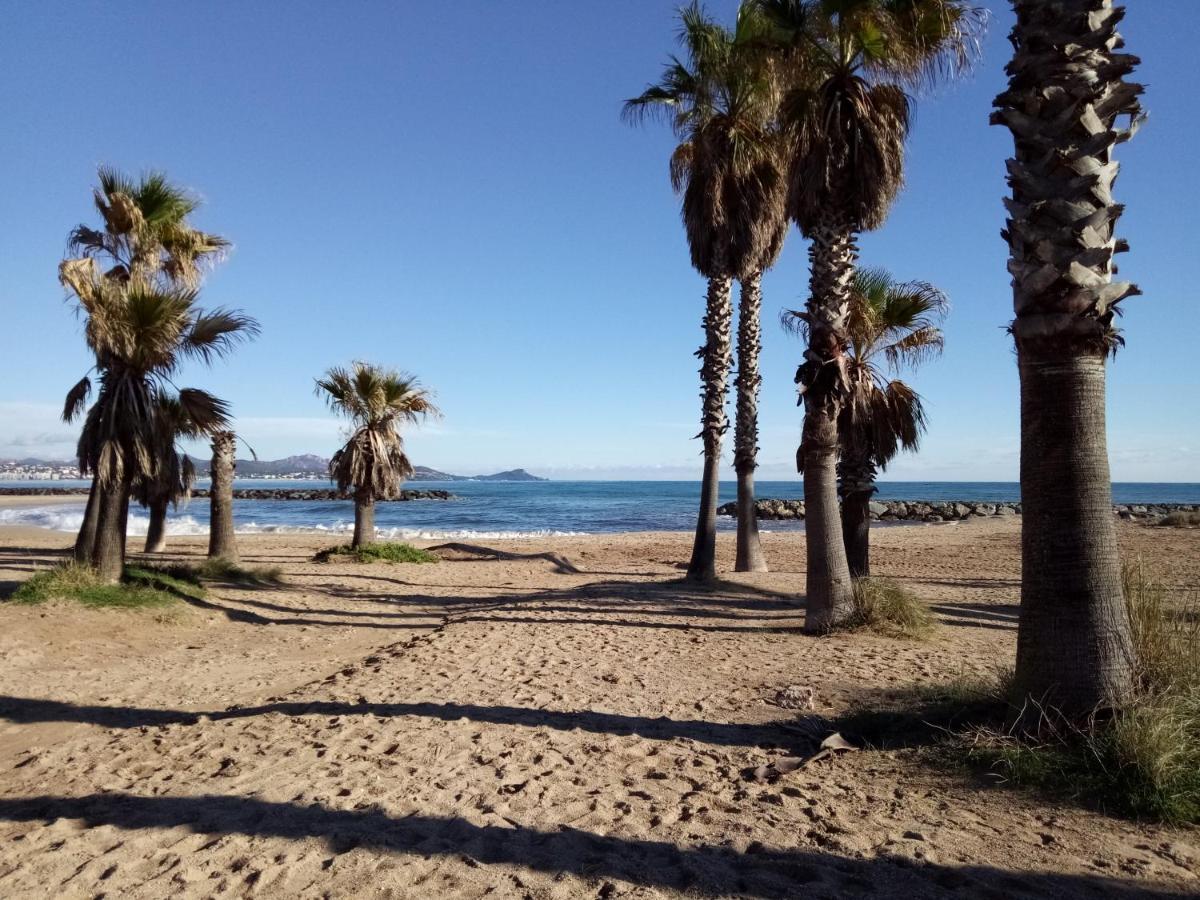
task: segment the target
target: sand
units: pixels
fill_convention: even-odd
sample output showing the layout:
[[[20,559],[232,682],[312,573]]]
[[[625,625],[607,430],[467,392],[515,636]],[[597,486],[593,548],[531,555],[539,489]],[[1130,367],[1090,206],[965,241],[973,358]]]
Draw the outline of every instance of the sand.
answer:
[[[765,534],[772,574],[732,575],[708,592],[679,585],[689,534],[637,534],[497,542],[514,559],[464,550],[435,565],[320,565],[308,561],[321,539],[295,536],[241,537],[246,563],[283,566],[288,584],[275,589],[211,586],[208,600],[173,611],[89,611],[66,605],[0,608],[0,897],[708,897],[1195,896],[1200,856],[1196,832],[1140,824],[1071,805],[1055,805],[969,772],[945,771],[911,748],[849,752],[766,784],[745,781],[742,771],[808,748],[823,723],[891,688],[989,671],[1014,657],[1019,521],[997,520],[876,530],[874,565],[930,600],[942,625],[927,644],[854,633],[816,640],[800,634],[803,537]],[[1121,541],[1183,587],[1200,585],[1200,533],[1122,524]],[[0,528],[0,593],[4,594],[72,541],[68,534]],[[770,700],[789,684],[815,690],[814,712],[781,709]],[[204,538],[173,539],[173,558],[200,558]],[[721,535],[721,559],[732,560],[732,536]]]

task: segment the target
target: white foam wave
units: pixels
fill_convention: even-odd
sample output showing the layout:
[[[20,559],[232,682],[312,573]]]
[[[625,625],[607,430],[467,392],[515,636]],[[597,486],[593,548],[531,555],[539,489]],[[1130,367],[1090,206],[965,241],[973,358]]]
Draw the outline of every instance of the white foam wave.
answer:
[[[514,530],[431,529],[396,527],[377,528],[377,538],[387,540],[437,540],[524,539],[583,535],[587,532],[542,529],[524,531]],[[0,525],[7,525],[42,528],[60,532],[77,533],[83,522],[84,506],[78,505],[0,509]],[[240,534],[345,534],[353,531],[353,523],[340,521],[331,525],[310,526],[261,524],[251,522],[238,524],[234,530]],[[207,535],[209,526],[188,515],[169,517],[167,524],[167,535]],[[145,536],[150,521],[145,514],[130,512],[127,531],[129,536]]]

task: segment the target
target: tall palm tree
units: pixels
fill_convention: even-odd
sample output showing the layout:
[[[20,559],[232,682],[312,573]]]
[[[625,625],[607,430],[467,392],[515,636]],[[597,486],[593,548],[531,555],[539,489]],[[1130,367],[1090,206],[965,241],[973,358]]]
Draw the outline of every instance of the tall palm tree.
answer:
[[[876,477],[901,450],[915,451],[926,425],[926,413],[920,396],[904,381],[888,376],[914,367],[942,350],[944,340],[939,324],[949,308],[946,295],[928,282],[897,283],[886,270],[875,268],[855,271],[848,325],[847,372],[848,392],[839,417],[839,452],[838,469],[842,532],[852,578],[869,577],[870,501],[877,490]],[[784,322],[804,334],[807,328],[797,312],[789,311]]]
[[[179,439],[194,439],[202,436],[203,432],[199,425],[187,418],[184,408],[176,397],[163,394],[157,397],[157,408],[154,414],[158,433],[155,447],[156,465],[152,477],[140,477],[134,481],[132,496],[149,512],[149,522],[144,550],[148,553],[164,552],[166,545],[166,520],[168,507],[189,498],[195,479],[195,468],[189,456],[178,445]]]
[[[1008,162],[1010,220],[1007,229],[1016,318],[1012,324],[1021,382],[1022,589],[1015,690],[1075,718],[1121,702],[1131,689],[1134,655],[1124,606],[1106,446],[1105,399],[1106,358],[1122,341],[1113,319],[1122,299],[1140,293],[1134,284],[1113,281],[1115,255],[1128,247],[1114,232],[1123,208],[1111,194],[1118,171],[1114,147],[1131,137],[1144,117],[1139,100],[1143,87],[1126,80],[1139,61],[1125,52],[1116,29],[1125,12],[1108,0],[1063,0],[1055,4],[1016,0],[1008,89],[997,97],[992,122],[1008,126],[1015,139],[1015,155]]]
[[[809,342],[796,378],[806,411],[801,444],[806,502],[807,594],[806,631],[821,634],[851,615],[851,580],[838,519],[836,469],[839,415],[849,393],[848,330],[858,233],[881,226],[902,183],[904,150],[912,112],[908,90],[966,69],[975,57],[986,13],[961,0],[750,0],[774,26],[772,40],[777,74],[787,88],[780,114],[791,135],[788,213],[810,241],[810,294],[804,313]]]
[[[196,287],[205,265],[217,259],[229,244],[224,238],[195,229],[186,219],[200,205],[196,197],[170,183],[162,173],[150,172],[135,180],[110,167],[101,167],[98,172],[99,187],[93,191],[94,202],[104,224],[98,229],[80,224],[69,234],[69,252],[77,254],[76,261],[91,259],[103,264],[102,282],[114,290],[134,284],[139,288]],[[75,549],[75,559],[84,565],[91,561],[101,504],[98,494],[103,482],[94,479]],[[76,392],[82,388],[82,382],[68,395],[63,418],[69,421],[78,413]],[[80,460],[81,469],[86,472],[85,460]]]
[[[356,427],[346,444],[335,453],[330,463],[330,475],[341,492],[354,491],[355,525],[352,546],[358,548],[374,541],[374,504],[377,499],[392,499],[398,494],[402,480],[412,474],[413,469],[405,452],[399,428],[401,424],[418,422],[427,416],[440,414],[430,395],[414,377],[389,369],[356,361],[349,370],[339,367],[331,368],[324,377],[316,380],[316,392],[323,397],[333,411],[348,416]]]
[[[742,324],[739,332],[738,423],[736,464],[739,474],[739,508],[747,503],[753,511],[753,471],[756,464],[759,322],[761,273],[777,259],[787,229],[782,210],[786,186],[780,168],[780,141],[773,122],[777,103],[773,80],[754,44],[765,22],[747,6],[740,12],[733,32],[709,18],[697,1],[680,11],[680,40],[686,60],[672,56],[661,81],[625,103],[622,115],[634,123],[654,114],[668,119],[680,141],[670,160],[671,185],[683,195],[682,214],[694,268],[709,281],[703,325],[706,342],[696,354],[702,361],[702,437],[705,461],[699,514],[688,576],[692,580],[712,580],[716,574],[715,543],[721,445],[728,423],[725,406],[732,351],[732,280],[742,279]],[[739,516],[738,569],[765,569],[753,515]]]

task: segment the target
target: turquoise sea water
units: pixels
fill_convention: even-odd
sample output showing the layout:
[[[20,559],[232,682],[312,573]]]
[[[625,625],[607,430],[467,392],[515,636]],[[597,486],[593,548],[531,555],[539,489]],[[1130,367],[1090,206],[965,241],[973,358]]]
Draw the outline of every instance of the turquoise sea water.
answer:
[[[413,482],[411,488],[443,488],[457,495],[456,500],[383,503],[377,507],[376,524],[384,536],[396,538],[460,538],[633,531],[690,530],[694,525],[699,495],[699,482],[646,481],[570,482]],[[239,500],[235,502],[235,527],[242,532],[296,531],[349,531],[354,521],[351,501],[265,501]],[[879,499],[918,500],[1018,501],[1019,487],[1014,483],[958,482],[880,482]],[[0,524],[26,524],[75,532],[82,518],[83,498],[79,502],[0,510]],[[1118,484],[1114,484],[1115,503],[1200,503],[1200,484]],[[206,533],[208,501],[196,500],[171,514],[170,530],[175,533]],[[797,481],[759,482],[759,498],[801,499],[803,486]],[[324,481],[281,481],[239,480],[239,488],[325,488]],[[131,533],[145,532],[145,512],[135,507],[131,520]],[[1,482],[0,486],[69,486],[73,482]],[[804,526],[796,522],[766,522],[765,530],[798,530]],[[736,499],[735,483],[721,482],[721,503]],[[733,529],[735,520],[722,517],[719,528]]]

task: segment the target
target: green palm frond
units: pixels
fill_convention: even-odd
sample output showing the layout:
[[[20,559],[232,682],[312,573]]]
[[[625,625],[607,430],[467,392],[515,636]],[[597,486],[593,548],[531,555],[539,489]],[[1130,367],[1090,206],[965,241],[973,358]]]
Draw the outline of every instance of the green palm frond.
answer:
[[[238,311],[219,308],[208,312],[200,312],[195,315],[180,345],[183,353],[196,357],[208,364],[232,351],[238,343],[253,339],[261,332],[258,321]]]

